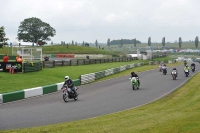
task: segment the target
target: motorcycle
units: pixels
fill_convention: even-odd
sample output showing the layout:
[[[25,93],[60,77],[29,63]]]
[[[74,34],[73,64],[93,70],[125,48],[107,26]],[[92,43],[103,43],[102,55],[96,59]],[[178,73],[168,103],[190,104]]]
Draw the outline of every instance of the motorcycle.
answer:
[[[159,66],[159,71],[162,72],[162,66]]]
[[[167,67],[163,67],[162,70],[163,68],[163,75],[166,75],[167,71]]]
[[[189,73],[189,70],[184,70],[185,72],[186,77],[188,77]]]
[[[44,61],[49,61],[49,57],[47,56],[45,56],[44,59]]]
[[[192,73],[193,72],[195,71],[195,67],[193,65],[191,69],[192,69]]]
[[[72,89],[66,86],[65,86],[62,88],[63,92],[63,100],[66,102],[68,102],[70,98],[71,99],[78,100],[78,93],[77,96],[74,92],[73,90],[72,92]],[[79,88],[76,87],[74,87],[77,92],[77,90]]]
[[[177,72],[173,70],[171,74],[172,74],[173,81],[174,80],[176,80],[177,74]]]
[[[133,77],[128,79],[131,79],[132,87],[133,90],[138,89],[139,89],[139,86],[138,79],[139,81],[138,77]]]

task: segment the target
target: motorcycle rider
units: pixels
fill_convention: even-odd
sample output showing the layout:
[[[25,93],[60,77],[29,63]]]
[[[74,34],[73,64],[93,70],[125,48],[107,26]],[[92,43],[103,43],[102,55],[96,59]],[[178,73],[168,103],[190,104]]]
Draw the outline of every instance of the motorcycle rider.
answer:
[[[172,72],[175,71],[176,73],[177,78],[178,76],[178,72],[176,68],[174,67],[172,70],[171,74],[172,76]]]
[[[162,70],[165,70],[165,68],[167,73],[167,68],[165,63],[162,67]]]
[[[195,71],[196,64],[193,62],[191,65],[191,69],[193,66]]]
[[[76,94],[74,95],[78,95],[78,93],[77,93],[72,80],[68,77],[70,76],[65,76],[65,81],[63,85],[63,88],[66,84],[69,88],[73,89],[71,90]]]
[[[184,66],[188,65],[187,64],[187,61],[185,59],[184,61]]]
[[[160,63],[159,66],[160,71],[162,71],[163,64]]]
[[[187,71],[188,69],[188,74],[189,76],[189,71],[190,69],[188,65],[187,64],[184,68],[184,73],[186,69]]]
[[[131,72],[131,78],[133,77],[137,77],[136,78],[138,82],[139,87],[140,85],[139,77],[135,72]]]

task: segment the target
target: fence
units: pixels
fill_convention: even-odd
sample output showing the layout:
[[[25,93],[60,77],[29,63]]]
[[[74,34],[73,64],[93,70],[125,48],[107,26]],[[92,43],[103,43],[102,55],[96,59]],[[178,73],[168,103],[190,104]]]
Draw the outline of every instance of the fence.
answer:
[[[61,61],[56,60],[52,61],[43,61],[43,68],[52,68],[58,66],[74,66],[81,65],[96,64],[104,63],[113,62],[126,62],[130,61],[137,60],[137,57],[129,57],[125,58],[117,58],[101,59],[72,59],[68,61],[61,60]]]
[[[23,63],[23,67],[22,72],[26,73],[27,72],[31,72],[38,71],[42,70],[43,67],[42,62],[33,62],[35,63],[31,62],[29,63]]]

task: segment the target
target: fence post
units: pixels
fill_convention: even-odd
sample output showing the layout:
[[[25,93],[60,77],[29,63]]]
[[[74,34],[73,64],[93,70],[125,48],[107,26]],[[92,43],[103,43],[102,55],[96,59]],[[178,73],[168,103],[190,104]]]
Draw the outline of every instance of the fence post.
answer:
[[[62,66],[64,66],[64,60],[62,60]]]
[[[41,61],[43,62],[43,68],[45,68],[45,61]]]
[[[53,62],[53,67],[55,67],[55,59]]]
[[[70,60],[70,67],[72,65],[71,58]]]

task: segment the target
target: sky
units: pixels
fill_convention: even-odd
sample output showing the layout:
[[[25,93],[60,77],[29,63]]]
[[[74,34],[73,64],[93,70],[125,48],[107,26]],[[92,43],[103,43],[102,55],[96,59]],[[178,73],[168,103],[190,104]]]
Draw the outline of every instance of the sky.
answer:
[[[194,40],[196,36],[200,36],[200,0],[0,0],[0,25],[5,27],[6,36],[10,42],[16,41],[19,24],[25,19],[33,17],[36,17],[49,24],[56,30],[56,35],[50,39],[55,43],[61,43],[61,41],[65,41],[66,43],[74,41],[80,43],[85,42],[94,43],[96,40],[100,43],[106,43],[108,39],[112,40],[125,39],[136,39],[142,42],[148,42],[148,38],[151,37],[151,42],[161,42],[164,36],[167,42],[173,42],[180,37],[185,41]]]

